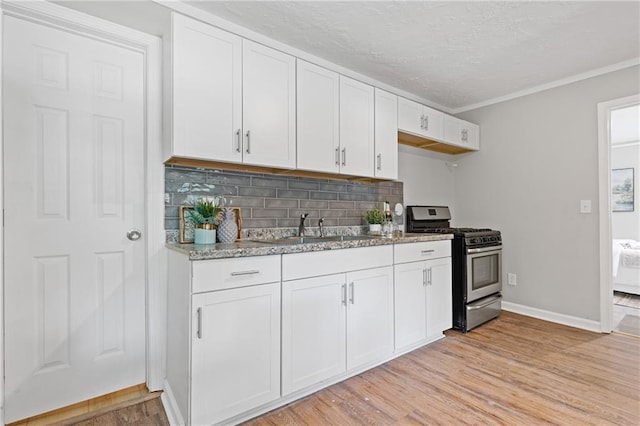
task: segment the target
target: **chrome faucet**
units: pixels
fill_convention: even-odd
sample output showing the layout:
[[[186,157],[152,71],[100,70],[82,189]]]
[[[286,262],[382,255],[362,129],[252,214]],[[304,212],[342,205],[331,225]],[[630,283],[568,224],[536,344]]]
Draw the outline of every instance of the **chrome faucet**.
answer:
[[[319,236],[322,237],[324,236],[324,217],[321,217],[318,222],[319,232]]]
[[[300,222],[298,230],[298,236],[303,237],[305,234],[305,220],[309,214],[310,213],[305,213],[300,216]]]

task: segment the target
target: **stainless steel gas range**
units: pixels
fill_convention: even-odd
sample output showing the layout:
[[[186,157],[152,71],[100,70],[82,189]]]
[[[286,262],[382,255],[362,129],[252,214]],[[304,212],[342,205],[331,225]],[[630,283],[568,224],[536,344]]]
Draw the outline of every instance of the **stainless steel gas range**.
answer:
[[[453,328],[461,331],[466,332],[498,316],[501,310],[502,270],[502,240],[500,231],[482,228],[450,228],[451,215],[448,207],[440,206],[406,206],[406,233],[453,233],[452,248],[452,272]]]

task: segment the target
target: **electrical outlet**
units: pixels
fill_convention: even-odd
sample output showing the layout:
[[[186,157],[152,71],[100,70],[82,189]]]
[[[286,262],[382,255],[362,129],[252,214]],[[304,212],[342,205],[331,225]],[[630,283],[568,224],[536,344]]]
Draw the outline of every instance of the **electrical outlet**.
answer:
[[[511,285],[516,286],[517,284],[517,278],[516,274],[512,273],[508,273],[508,284]]]

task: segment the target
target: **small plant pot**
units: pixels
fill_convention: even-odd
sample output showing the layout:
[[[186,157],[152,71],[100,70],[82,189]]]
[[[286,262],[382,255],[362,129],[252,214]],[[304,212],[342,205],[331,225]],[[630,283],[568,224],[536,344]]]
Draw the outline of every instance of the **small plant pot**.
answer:
[[[194,244],[204,244],[202,245],[211,244],[215,244],[216,240],[216,229],[212,229],[194,228]]]
[[[381,234],[382,229],[382,225],[380,224],[369,224],[369,233],[372,234],[377,234],[375,235]]]

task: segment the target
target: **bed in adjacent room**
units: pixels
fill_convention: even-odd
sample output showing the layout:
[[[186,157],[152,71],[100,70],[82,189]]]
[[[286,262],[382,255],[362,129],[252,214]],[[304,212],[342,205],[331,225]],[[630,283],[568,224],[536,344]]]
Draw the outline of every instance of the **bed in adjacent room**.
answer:
[[[613,290],[640,295],[640,242],[634,240],[620,239],[613,239]]]

